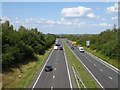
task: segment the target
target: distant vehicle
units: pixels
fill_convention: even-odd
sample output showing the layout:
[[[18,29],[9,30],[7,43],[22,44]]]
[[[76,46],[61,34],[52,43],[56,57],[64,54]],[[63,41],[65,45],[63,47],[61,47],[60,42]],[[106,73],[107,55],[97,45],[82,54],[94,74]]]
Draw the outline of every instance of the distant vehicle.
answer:
[[[71,47],[72,50],[74,50],[74,47]]]
[[[77,42],[72,42],[72,44],[75,48],[77,46],[76,43]]]
[[[83,47],[79,47],[80,52],[83,52],[84,54],[84,50]]]
[[[45,71],[48,71],[46,72],[51,71],[53,70],[53,67],[50,65],[46,65],[45,67]]]
[[[56,46],[60,46],[59,41],[56,41],[55,45],[56,43]]]
[[[76,47],[78,46],[74,44],[73,46]]]
[[[59,49],[62,50],[63,50],[63,47],[61,45]]]
[[[65,42],[68,43],[68,41]]]
[[[58,46],[54,46],[54,50],[58,50]]]

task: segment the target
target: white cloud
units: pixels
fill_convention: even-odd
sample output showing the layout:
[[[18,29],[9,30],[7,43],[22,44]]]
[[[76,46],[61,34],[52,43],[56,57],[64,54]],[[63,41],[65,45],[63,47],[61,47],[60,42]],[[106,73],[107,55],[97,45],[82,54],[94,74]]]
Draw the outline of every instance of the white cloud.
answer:
[[[77,6],[79,7],[69,8],[63,8],[61,12],[61,13],[64,18],[78,18],[82,17],[93,18],[98,18],[98,16],[95,16],[93,13],[91,8],[84,7],[82,6]]]
[[[61,21],[65,21],[65,17],[64,19],[62,16]]]
[[[112,17],[111,20],[118,20],[118,19],[117,15],[116,17]]]
[[[2,23],[3,23],[8,20],[9,22],[10,20],[10,18],[6,17],[2,17]]]
[[[114,25],[106,23],[105,23],[102,23],[98,24],[93,24],[92,26],[105,27],[112,27]]]
[[[102,22],[103,21],[107,20],[105,18],[101,18]]]
[[[41,18],[37,19],[39,18],[32,18],[24,19],[16,18],[18,19],[13,19],[11,23],[11,20],[10,23],[14,26],[16,30],[20,27],[19,26],[23,25],[25,27],[29,29],[32,28],[38,28],[38,30],[42,30],[46,33],[50,32],[55,33],[57,32],[62,33],[60,32],[65,33],[65,32],[69,33],[71,32],[75,33],[79,32],[77,33],[82,33],[87,32],[88,28],[94,29],[95,28],[101,30],[102,28],[107,29],[105,28],[110,28],[114,25],[106,23],[94,24],[89,24],[85,22],[80,21],[80,19],[76,19],[78,18],[71,20],[64,18],[59,19],[61,20],[49,20]],[[3,19],[5,20],[8,19],[6,20],[10,19],[6,17],[6,18]],[[90,17],[93,18],[92,14]],[[95,30],[94,34],[96,32]],[[70,30],[72,31],[69,31]]]
[[[113,25],[105,23],[101,23],[100,26],[105,27],[111,27]]]
[[[100,7],[95,8],[98,10],[100,10]]]
[[[96,16],[92,13],[90,13],[86,16],[89,18],[95,18]]]
[[[20,24],[20,21],[15,21],[15,24]]]
[[[47,20],[46,23],[51,24],[56,24],[56,21],[52,20]]]
[[[61,22],[62,25],[72,25],[72,22],[71,22],[65,21],[67,22]]]
[[[118,12],[118,4],[116,3],[115,2],[114,6],[111,6],[106,9],[106,13],[109,14],[119,13]]]
[[[18,20],[17,16],[15,19],[16,20]]]

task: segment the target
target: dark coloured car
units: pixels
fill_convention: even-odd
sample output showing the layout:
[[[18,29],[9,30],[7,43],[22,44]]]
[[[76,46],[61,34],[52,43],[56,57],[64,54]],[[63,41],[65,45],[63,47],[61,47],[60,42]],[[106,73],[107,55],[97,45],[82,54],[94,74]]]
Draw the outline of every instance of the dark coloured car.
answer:
[[[71,47],[72,50],[74,50],[74,47]]]
[[[48,72],[53,70],[53,67],[50,65],[46,65],[45,67],[45,71],[47,71]]]
[[[63,47],[61,45],[60,50],[63,50]]]

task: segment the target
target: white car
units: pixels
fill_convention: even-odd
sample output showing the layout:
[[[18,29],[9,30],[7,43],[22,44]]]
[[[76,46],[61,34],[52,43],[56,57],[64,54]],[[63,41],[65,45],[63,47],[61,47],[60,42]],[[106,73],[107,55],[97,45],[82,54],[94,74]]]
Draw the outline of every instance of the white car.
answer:
[[[80,52],[83,52],[84,54],[84,50],[83,47],[79,47]]]
[[[58,50],[58,46],[54,46],[54,50]]]

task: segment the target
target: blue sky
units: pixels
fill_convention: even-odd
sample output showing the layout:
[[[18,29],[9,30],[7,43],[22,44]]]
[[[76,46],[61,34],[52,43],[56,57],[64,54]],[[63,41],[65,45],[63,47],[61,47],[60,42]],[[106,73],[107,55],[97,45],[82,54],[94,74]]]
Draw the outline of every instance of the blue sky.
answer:
[[[92,34],[99,33],[107,29],[109,29],[113,27],[113,24],[117,24],[117,14],[118,8],[115,7],[117,7],[117,3],[111,2],[108,3],[104,2],[62,2],[3,2],[2,5],[2,15],[3,23],[5,20],[9,20],[11,24],[15,25],[15,29],[19,29],[18,28],[21,24],[27,28],[35,28],[37,27],[39,31],[41,31],[44,33],[63,34]]]

